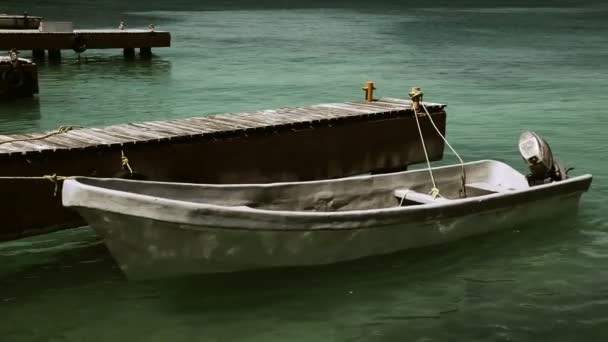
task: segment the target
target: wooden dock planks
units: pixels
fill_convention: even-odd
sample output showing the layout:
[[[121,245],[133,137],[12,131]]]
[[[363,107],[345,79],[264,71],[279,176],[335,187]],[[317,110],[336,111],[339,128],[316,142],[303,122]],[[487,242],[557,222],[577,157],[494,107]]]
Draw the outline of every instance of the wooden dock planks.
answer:
[[[52,132],[11,135],[0,135],[0,154],[24,154],[48,151],[66,150],[139,143],[169,139],[210,135],[221,133],[229,133],[237,134],[259,129],[274,130],[281,127],[297,125],[309,126],[322,125],[341,120],[349,120],[359,117],[367,117],[371,120],[388,115],[412,115],[411,101],[388,98],[383,98],[372,103],[360,102],[352,102],[323,104],[306,107],[299,107],[230,114],[221,114],[170,120],[121,124],[104,127],[75,129],[64,133],[55,134],[43,139],[20,141],[40,137]],[[446,105],[434,103],[426,103],[428,110],[442,110]]]
[[[0,50],[7,50],[14,48],[21,50],[48,49],[74,49],[76,42],[75,40],[77,36],[80,44],[85,43],[87,49],[137,48],[169,47],[171,44],[171,36],[169,32],[163,31],[155,31],[132,29],[126,30],[110,29],[108,30],[75,30],[72,32],[41,32],[37,30],[0,30]]]

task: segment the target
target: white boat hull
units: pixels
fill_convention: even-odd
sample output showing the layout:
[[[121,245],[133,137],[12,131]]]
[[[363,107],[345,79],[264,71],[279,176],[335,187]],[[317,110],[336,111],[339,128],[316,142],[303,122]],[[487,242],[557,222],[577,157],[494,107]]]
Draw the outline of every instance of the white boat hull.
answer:
[[[370,256],[388,254],[404,250],[445,243],[467,237],[507,229],[523,229],[534,223],[543,224],[538,219],[566,212],[570,214],[578,207],[580,193],[535,202],[456,217],[357,229],[305,231],[230,229],[189,225],[143,219],[138,217],[87,210],[81,213],[102,238],[125,274],[131,278],[148,278],[193,273],[217,273],[274,267],[320,265],[352,260]]]
[[[167,183],[118,180],[77,179],[64,181],[63,205],[75,208],[100,235],[125,274],[131,278],[145,278],[194,273],[215,273],[275,267],[318,265],[340,262],[443,243],[471,236],[504,229],[522,229],[563,212],[570,214],[578,207],[580,196],[589,188],[592,178],[589,174],[529,188],[524,176],[501,162],[483,161],[466,164],[468,181],[471,186],[467,199],[457,197],[461,166],[434,168],[435,178],[448,197],[432,203],[402,206],[394,194],[405,185],[410,189],[423,186],[428,174],[426,170],[407,171],[393,174],[354,177],[336,180],[269,184],[217,185]],[[475,184],[485,184],[497,191],[474,194]]]

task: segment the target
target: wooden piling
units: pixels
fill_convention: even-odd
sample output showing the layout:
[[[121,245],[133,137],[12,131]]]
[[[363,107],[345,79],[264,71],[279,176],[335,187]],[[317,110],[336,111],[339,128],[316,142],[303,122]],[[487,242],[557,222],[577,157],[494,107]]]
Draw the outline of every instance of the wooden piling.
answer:
[[[39,61],[43,61],[45,60],[45,56],[46,54],[44,49],[33,49],[32,52],[32,56],[34,60]]]
[[[49,62],[55,63],[59,63],[61,60],[61,50],[59,49],[49,49],[48,52],[48,58]]]
[[[123,54],[124,58],[129,59],[130,59],[134,58],[135,54],[135,49],[133,48],[124,48],[123,50]]]
[[[18,63],[14,64],[2,58],[0,61],[0,98],[7,98],[30,97],[38,93],[38,72],[37,65],[28,60],[20,59]]]
[[[151,58],[152,56],[152,52],[151,47],[141,47],[140,50],[140,57],[145,58]]]

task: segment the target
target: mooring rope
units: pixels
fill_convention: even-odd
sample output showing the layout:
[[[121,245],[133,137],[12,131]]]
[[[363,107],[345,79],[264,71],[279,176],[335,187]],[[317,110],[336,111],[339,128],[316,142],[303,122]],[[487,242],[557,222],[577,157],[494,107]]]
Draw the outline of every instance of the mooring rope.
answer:
[[[133,175],[133,171],[129,163],[129,161],[127,157],[125,155],[123,150],[121,148],[121,163],[123,168],[126,167],[127,167],[129,171],[131,176]]]
[[[456,151],[451,145],[435,124],[428,110],[425,105],[421,101],[421,104],[432,125],[435,129],[444,142],[451,150],[453,152],[460,162],[462,170],[461,184],[463,197],[465,198],[467,197],[466,188],[466,173],[464,163],[462,159]]]
[[[81,126],[73,125],[68,125],[66,126],[61,126],[56,130],[49,133],[43,136],[30,138],[16,139],[9,140],[0,142],[0,145],[9,143],[18,142],[32,141],[37,140],[42,140],[51,136],[52,136],[68,132],[68,131],[79,128],[83,128]]]
[[[53,183],[54,183],[54,187],[53,196],[55,197],[57,196],[58,188],[59,181],[62,181],[70,178],[71,177],[59,176],[55,175],[57,174],[53,174],[51,175],[46,175],[42,176],[42,178],[50,181]]]
[[[440,196],[440,194],[439,190],[436,185],[429,158],[428,155],[424,139],[420,124],[418,119],[418,115],[414,106],[412,106],[412,108],[414,112],[414,117],[416,121],[420,137],[428,168],[433,187],[430,194],[435,198],[439,196]]]

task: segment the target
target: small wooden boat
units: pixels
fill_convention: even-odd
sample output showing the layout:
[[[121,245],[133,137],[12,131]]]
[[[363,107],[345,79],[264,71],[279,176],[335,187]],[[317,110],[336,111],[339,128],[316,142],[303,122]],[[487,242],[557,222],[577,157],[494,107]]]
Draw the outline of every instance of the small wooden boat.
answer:
[[[76,209],[101,236],[124,272],[132,279],[192,273],[226,272],[267,267],[327,264],[436,244],[497,230],[522,227],[530,220],[549,217],[553,214],[578,207],[579,197],[590,187],[592,175],[584,175],[532,184],[525,175],[499,161],[487,160],[432,168],[433,182],[427,169],[317,181],[262,184],[193,184],[79,177],[63,181],[63,205]],[[441,190],[437,197],[428,194],[433,187]]]
[[[38,29],[43,18],[36,16],[30,16],[26,13],[20,15],[0,14],[0,29]]]

